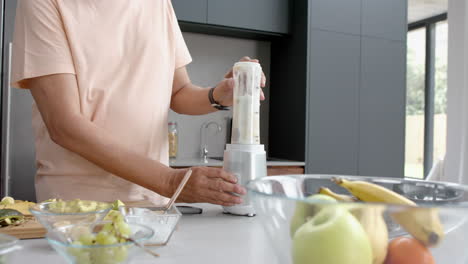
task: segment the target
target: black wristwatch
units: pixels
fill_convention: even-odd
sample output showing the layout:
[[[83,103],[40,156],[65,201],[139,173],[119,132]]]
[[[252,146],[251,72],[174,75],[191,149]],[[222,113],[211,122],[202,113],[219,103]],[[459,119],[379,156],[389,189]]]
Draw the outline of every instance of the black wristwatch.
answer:
[[[212,106],[217,109],[220,110],[224,111],[225,110],[229,110],[229,108],[220,104],[215,100],[213,95],[215,87],[214,87],[210,89],[208,95],[209,100]]]

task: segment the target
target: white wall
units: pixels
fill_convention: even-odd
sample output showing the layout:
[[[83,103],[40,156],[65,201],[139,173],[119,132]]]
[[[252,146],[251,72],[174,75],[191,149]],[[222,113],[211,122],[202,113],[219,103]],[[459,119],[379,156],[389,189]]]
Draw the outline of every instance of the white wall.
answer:
[[[224,76],[234,63],[244,56],[248,56],[260,59],[263,68],[267,76],[269,76],[270,60],[270,43],[268,42],[200,34],[190,33],[184,33],[184,37],[194,61],[187,68],[193,83],[205,87],[211,87],[216,85]],[[226,126],[227,123],[226,118],[232,116],[231,111],[220,111],[204,116],[191,116],[181,115],[171,112],[168,120],[177,122],[179,130],[179,147],[178,158],[198,157],[200,154],[200,128],[202,124],[207,121],[215,121],[223,127],[222,133],[215,133],[215,127],[211,126],[207,133],[209,156],[222,156],[225,144]],[[268,85],[265,90],[267,100],[262,103],[261,116],[261,142],[267,144],[268,118]]]
[[[445,160],[445,171],[443,180],[462,183],[468,183],[467,167],[468,163],[468,86],[467,78],[468,66],[468,5],[466,0],[449,0],[448,13],[449,32],[448,59],[448,80],[447,103],[447,152]]]

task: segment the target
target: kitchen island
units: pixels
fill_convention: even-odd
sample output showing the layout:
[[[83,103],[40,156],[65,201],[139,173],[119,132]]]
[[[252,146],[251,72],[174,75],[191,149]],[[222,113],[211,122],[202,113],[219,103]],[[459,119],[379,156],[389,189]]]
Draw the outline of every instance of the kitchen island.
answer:
[[[141,253],[141,256],[135,258],[131,263],[145,264],[147,263],[174,264],[178,263],[207,264],[213,263],[234,264],[242,263],[247,264],[267,263],[272,264],[279,264],[276,259],[263,228],[259,217],[242,217],[223,214],[220,206],[204,204],[192,205],[203,208],[203,215],[183,215],[177,228],[168,244],[164,247],[152,248],[162,256],[157,260],[145,253]],[[41,263],[67,264],[66,260],[50,247],[45,239],[21,240],[24,249],[16,254],[14,261],[8,264]]]

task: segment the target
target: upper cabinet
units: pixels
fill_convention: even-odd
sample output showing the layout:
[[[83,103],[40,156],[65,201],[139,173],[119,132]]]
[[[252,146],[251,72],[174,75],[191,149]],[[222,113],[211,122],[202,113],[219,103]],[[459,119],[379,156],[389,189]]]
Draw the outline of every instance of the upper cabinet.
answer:
[[[207,18],[208,0],[171,0],[178,19],[179,21],[190,22],[203,23],[207,23]]]
[[[186,22],[193,22],[208,25],[212,25],[249,30],[261,31],[265,32],[285,34],[289,33],[289,13],[291,0],[256,0],[254,1],[248,0],[172,0],[173,6],[179,21]]]
[[[289,0],[235,0],[208,0],[208,24],[253,30],[280,33],[289,33]]]
[[[365,36],[376,37],[389,40],[404,41],[406,40],[407,24],[407,0],[362,0],[362,35]]]
[[[310,0],[309,4],[310,6],[310,24],[311,28],[341,33],[360,35],[361,31],[361,0]]]

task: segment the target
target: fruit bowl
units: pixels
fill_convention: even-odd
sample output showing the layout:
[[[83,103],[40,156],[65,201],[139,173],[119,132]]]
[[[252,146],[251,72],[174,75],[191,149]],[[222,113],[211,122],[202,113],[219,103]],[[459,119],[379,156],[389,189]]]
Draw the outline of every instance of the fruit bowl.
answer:
[[[328,175],[287,175],[262,178],[249,182],[247,186],[257,214],[268,237],[272,248],[279,259],[278,263],[311,264],[417,264],[451,263],[468,264],[468,252],[465,248],[468,241],[468,187],[456,184],[392,178],[380,178]]]
[[[95,237],[99,237],[99,232],[107,222],[100,222],[93,224],[85,223],[63,226],[56,228],[48,233],[46,238],[50,245],[71,264],[121,264],[130,263],[131,259],[140,254],[144,251],[134,244],[133,240],[140,244],[143,243],[152,237],[154,233],[152,229],[146,226],[137,224],[129,224],[130,232],[129,236],[132,240],[119,243],[106,243],[105,238],[103,244],[98,244],[86,245],[80,242],[85,238],[91,234]]]
[[[101,221],[109,212],[113,208],[113,204],[95,201],[73,200],[69,201],[56,201],[39,203],[31,207],[30,211],[41,224],[49,231],[61,226],[64,226],[72,224],[85,223],[93,223]]]

